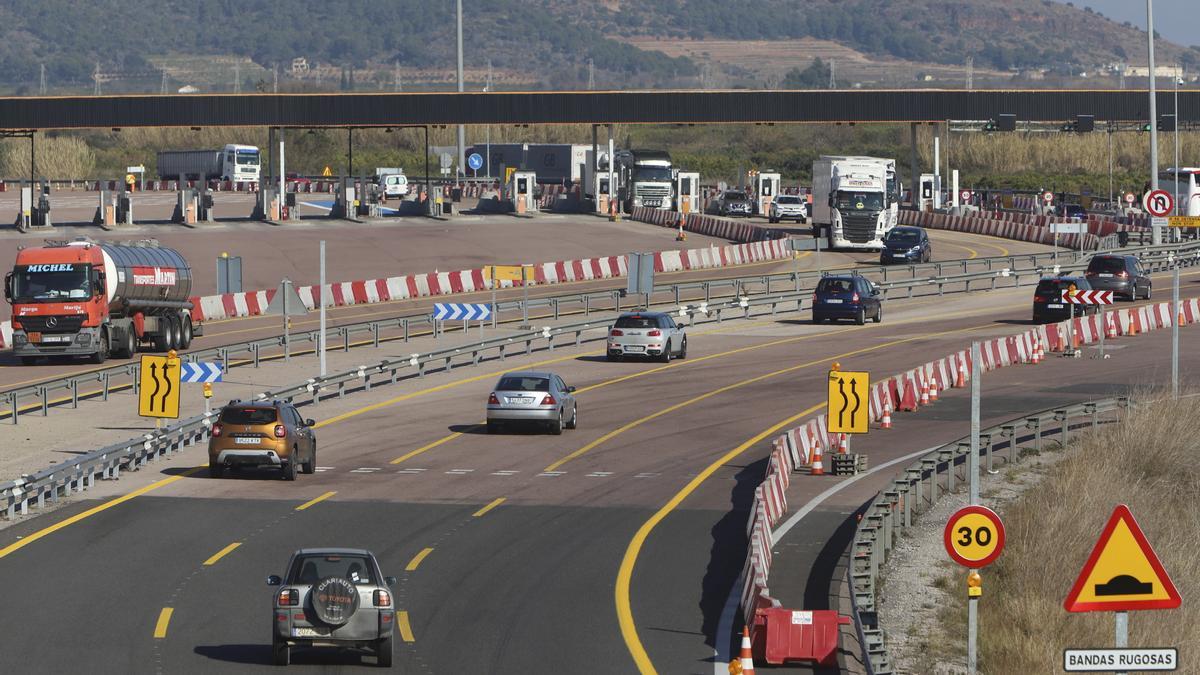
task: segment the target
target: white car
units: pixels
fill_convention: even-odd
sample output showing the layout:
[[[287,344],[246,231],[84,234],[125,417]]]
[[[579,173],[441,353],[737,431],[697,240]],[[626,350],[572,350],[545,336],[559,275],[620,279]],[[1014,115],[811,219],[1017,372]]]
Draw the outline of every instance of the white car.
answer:
[[[385,198],[405,198],[409,193],[410,189],[407,177],[403,174],[386,174],[380,177],[380,185]]]
[[[807,216],[807,211],[805,201],[800,195],[778,195],[771,203],[769,210],[769,223],[777,223],[783,220],[794,220],[798,223],[804,221]]]

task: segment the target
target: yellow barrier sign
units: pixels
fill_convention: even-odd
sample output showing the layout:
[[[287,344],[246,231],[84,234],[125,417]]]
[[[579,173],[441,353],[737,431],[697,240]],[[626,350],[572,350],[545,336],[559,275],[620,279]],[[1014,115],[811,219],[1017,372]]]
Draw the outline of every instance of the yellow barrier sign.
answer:
[[[868,420],[870,383],[868,372],[833,371],[829,372],[828,397],[828,430],[833,433],[866,434],[869,427]]]
[[[494,265],[488,267],[491,280],[496,281],[523,281],[523,267],[519,265]]]
[[[1171,227],[1196,227],[1200,228],[1200,216],[1170,216],[1168,219],[1168,225]]]
[[[162,418],[178,418],[180,403],[180,359],[158,356],[142,355],[140,365],[138,400],[138,411],[140,416]]]

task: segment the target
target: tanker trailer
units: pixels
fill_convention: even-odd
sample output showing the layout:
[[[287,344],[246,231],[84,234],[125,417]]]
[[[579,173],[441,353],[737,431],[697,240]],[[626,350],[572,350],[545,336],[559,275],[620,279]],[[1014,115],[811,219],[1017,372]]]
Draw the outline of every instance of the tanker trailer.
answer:
[[[12,306],[13,352],[27,365],[40,356],[85,356],[95,363],[102,363],[110,356],[130,358],[139,350],[165,351],[188,348],[199,327],[193,326],[190,296],[192,281],[190,266],[179,252],[159,245],[153,240],[113,244],[81,239],[73,241],[47,241],[45,246],[19,250],[13,270],[5,278],[5,296]]]

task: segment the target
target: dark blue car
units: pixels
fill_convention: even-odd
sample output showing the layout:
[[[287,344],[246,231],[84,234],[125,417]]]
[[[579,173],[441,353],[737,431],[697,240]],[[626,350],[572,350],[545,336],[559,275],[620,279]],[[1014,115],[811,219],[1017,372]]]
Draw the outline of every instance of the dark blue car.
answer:
[[[851,319],[861,326],[868,316],[873,322],[878,323],[882,318],[882,294],[869,280],[857,275],[824,276],[818,284],[814,292],[812,312],[813,322],[819,324],[826,320]]]
[[[888,232],[883,241],[884,246],[880,255],[880,264],[903,263],[918,263],[929,262],[932,256],[932,248],[930,240],[925,230],[919,227],[905,226],[898,226],[893,228]]]

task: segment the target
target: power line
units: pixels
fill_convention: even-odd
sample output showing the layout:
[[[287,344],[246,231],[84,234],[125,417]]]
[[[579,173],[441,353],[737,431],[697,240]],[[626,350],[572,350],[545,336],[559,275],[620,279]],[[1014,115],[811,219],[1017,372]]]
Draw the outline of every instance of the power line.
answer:
[[[47,94],[47,90],[46,71],[44,63],[40,64],[40,80],[39,91],[40,95],[44,96]]]

